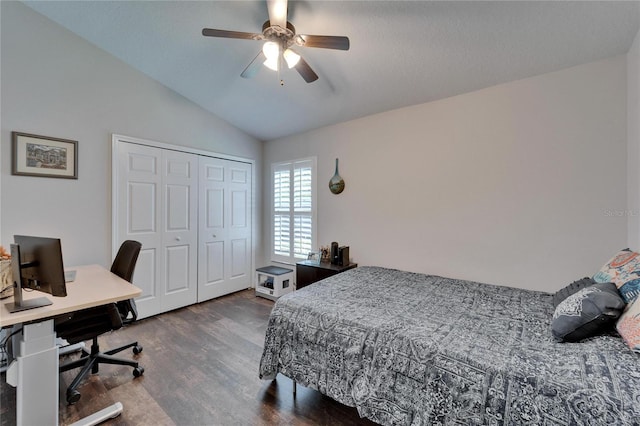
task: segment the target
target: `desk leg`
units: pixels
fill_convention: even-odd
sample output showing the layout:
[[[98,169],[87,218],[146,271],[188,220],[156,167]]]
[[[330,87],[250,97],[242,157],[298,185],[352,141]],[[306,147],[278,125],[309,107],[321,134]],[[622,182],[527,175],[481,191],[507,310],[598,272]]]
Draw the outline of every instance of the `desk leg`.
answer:
[[[7,383],[13,386],[17,386],[16,397],[16,413],[17,425],[58,425],[59,362],[58,357],[58,351],[55,341],[54,323],[52,319],[24,325],[21,333],[17,340],[16,358],[7,371]]]

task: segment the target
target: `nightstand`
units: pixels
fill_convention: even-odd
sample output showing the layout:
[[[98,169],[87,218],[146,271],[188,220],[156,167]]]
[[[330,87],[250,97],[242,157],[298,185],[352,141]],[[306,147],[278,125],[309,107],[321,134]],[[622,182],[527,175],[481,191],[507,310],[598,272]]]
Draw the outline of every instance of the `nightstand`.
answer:
[[[357,267],[357,263],[352,263],[344,266],[334,265],[328,262],[324,262],[318,263],[314,261],[306,260],[304,261],[296,262],[296,289],[300,289],[308,285],[326,278],[353,268]]]

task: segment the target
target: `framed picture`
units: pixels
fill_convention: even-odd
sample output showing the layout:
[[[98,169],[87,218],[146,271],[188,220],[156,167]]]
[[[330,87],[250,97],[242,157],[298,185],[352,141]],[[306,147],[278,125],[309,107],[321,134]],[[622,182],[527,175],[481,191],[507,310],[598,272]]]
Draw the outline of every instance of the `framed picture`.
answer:
[[[77,179],[78,173],[78,141],[50,137],[16,132],[12,132],[12,175],[34,176]]]
[[[308,260],[316,264],[320,264],[321,258],[321,252],[309,252],[308,255],[307,260]]]

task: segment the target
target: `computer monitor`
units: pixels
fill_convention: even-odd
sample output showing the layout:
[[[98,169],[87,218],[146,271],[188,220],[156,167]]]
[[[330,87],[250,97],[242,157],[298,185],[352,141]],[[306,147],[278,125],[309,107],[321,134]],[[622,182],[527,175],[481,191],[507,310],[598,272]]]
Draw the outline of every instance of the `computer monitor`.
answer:
[[[42,297],[34,299],[24,300],[22,296],[23,289],[39,290],[53,295],[62,297],[67,295],[66,290],[65,277],[60,239],[52,238],[15,235],[14,240],[16,244],[11,244],[12,264],[12,271],[14,283],[14,302],[6,304],[10,312],[20,311],[48,305],[52,303],[48,298]]]

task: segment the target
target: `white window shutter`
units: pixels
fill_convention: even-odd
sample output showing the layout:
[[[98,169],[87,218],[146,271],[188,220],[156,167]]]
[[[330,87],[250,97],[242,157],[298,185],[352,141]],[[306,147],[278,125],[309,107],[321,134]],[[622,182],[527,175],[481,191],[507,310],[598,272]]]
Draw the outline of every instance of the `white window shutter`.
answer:
[[[312,219],[310,215],[294,215],[293,253],[293,257],[306,259],[309,252],[313,250],[312,241]]]
[[[272,217],[272,260],[294,263],[300,259],[306,259],[309,252],[315,250],[316,209],[315,200],[315,158],[310,158],[272,165],[273,202]]]
[[[281,256],[285,256],[289,257],[291,252],[290,235],[290,218],[288,214],[286,215],[274,215],[274,222],[273,243],[274,241],[273,250],[274,254]]]

